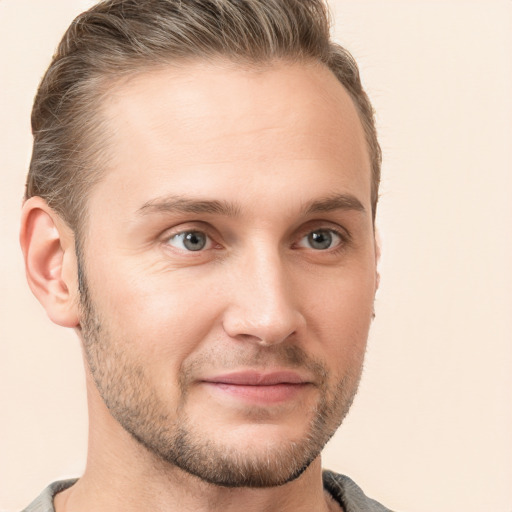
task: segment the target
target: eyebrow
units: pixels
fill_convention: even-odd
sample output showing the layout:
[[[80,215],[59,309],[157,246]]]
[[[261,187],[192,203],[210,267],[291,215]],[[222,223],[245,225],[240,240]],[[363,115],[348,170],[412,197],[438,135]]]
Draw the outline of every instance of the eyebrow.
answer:
[[[161,198],[157,198],[146,202],[138,209],[138,213],[142,215],[154,213],[182,213],[209,214],[220,215],[230,217],[239,217],[241,214],[241,209],[239,205],[232,202],[221,200],[208,200],[189,198],[181,196],[168,196]],[[336,194],[307,203],[303,206],[302,211],[305,215],[340,210],[351,210],[365,213],[365,209],[361,202],[354,196],[350,194]]]
[[[364,213],[365,209],[362,203],[354,196],[350,194],[337,194],[328,197],[313,201],[305,206],[304,210],[306,214],[310,214],[340,210],[352,210]]]
[[[188,198],[180,196],[167,196],[163,198],[158,198],[148,201],[138,209],[138,214],[163,213],[184,213],[207,214],[213,214],[231,217],[236,217],[240,215],[240,209],[238,205],[227,201],[219,200],[207,200]]]

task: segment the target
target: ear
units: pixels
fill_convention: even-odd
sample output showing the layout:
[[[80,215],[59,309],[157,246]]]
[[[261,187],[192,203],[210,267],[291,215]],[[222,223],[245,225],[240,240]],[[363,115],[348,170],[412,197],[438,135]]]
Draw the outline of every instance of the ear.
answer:
[[[41,197],[32,197],[25,202],[22,209],[22,214],[20,236],[20,242],[24,257],[27,281],[33,293],[45,309],[49,317],[54,323],[66,327],[75,327],[79,324],[77,270],[74,237],[74,233],[58,214],[52,210]]]

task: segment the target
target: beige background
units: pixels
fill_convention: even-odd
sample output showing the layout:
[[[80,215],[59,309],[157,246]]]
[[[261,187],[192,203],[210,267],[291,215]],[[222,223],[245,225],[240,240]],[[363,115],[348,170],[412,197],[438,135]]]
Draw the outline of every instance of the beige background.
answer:
[[[512,511],[512,187],[512,1],[339,0],[334,3],[337,38],[349,48],[360,62],[363,78],[378,113],[378,123],[385,157],[379,224],[383,238],[382,280],[362,388],[349,418],[326,450],[324,465],[352,476],[371,496],[402,512],[453,512]],[[0,196],[0,511],[18,511],[52,480],[81,473],[86,447],[86,414],[79,346],[72,333],[52,325],[26,287],[17,239],[19,208],[31,145],[29,115],[33,93],[59,37],[75,15],[92,3],[84,0],[0,0]]]

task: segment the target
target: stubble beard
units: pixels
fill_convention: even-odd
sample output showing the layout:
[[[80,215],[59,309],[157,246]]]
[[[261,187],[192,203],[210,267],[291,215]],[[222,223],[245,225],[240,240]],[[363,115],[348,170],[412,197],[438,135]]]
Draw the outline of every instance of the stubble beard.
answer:
[[[185,410],[190,376],[185,367],[180,376],[180,402],[172,412],[166,403],[158,397],[143,365],[126,350],[130,340],[124,340],[125,346],[109,332],[105,322],[100,319],[90,295],[80,258],[78,257],[81,319],[81,335],[86,362],[100,395],[113,418],[161,464],[170,464],[211,484],[227,487],[245,487],[256,488],[280,486],[299,477],[320,454],[325,445],[335,432],[348,412],[356,393],[362,369],[362,359],[350,368],[345,377],[334,385],[328,384],[329,376],[324,364],[313,359],[296,345],[277,345],[269,360],[275,365],[308,369],[318,380],[319,398],[314,409],[305,411],[304,417],[311,417],[303,439],[268,444],[253,452],[237,449],[208,437],[208,425],[202,425],[203,431],[191,421]],[[237,361],[226,362],[226,366],[251,363],[238,357]],[[201,362],[195,361],[192,366],[196,367]],[[202,360],[209,360],[207,353]]]

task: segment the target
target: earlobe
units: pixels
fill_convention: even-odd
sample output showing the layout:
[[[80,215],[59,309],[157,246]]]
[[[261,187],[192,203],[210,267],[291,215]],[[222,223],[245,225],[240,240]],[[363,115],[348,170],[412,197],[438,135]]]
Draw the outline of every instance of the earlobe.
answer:
[[[45,309],[49,317],[54,323],[66,327],[75,327],[79,324],[78,309],[78,295],[76,261],[73,232],[56,212],[52,210],[41,197],[31,197],[23,204],[20,235],[20,243],[24,255],[27,280],[31,290]]]

